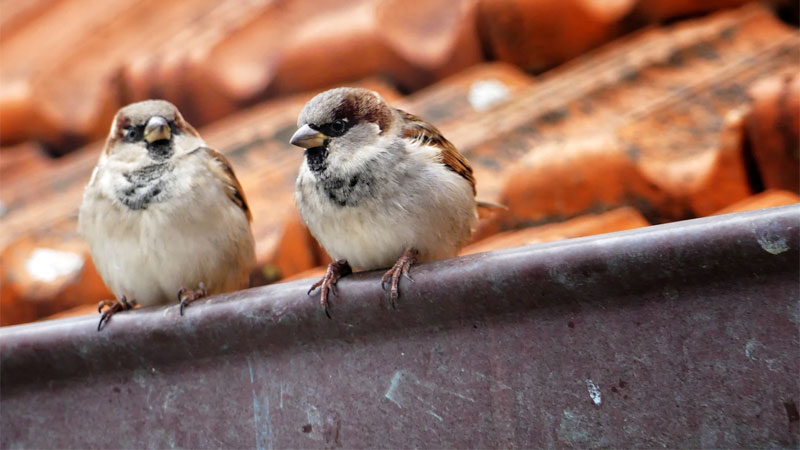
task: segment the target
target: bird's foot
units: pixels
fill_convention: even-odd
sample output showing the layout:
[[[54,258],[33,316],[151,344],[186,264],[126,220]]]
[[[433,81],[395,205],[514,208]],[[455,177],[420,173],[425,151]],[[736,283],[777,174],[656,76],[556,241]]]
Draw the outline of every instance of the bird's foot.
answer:
[[[178,299],[180,303],[180,315],[183,316],[185,307],[191,303],[208,295],[206,289],[204,282],[199,282],[199,289],[195,290],[187,289],[185,287],[181,287],[177,295]]]
[[[326,272],[322,279],[313,284],[308,291],[308,295],[318,287],[320,287],[321,296],[320,297],[320,303],[324,310],[327,317],[331,318],[329,311],[328,293],[330,292],[337,296],[336,285],[339,279],[352,273],[352,269],[346,260],[343,259],[332,263],[328,265]]]
[[[381,285],[382,289],[385,289],[385,284],[391,279],[390,299],[392,308],[396,309],[395,303],[399,295],[398,286],[401,276],[404,276],[413,282],[414,281],[409,275],[410,266],[415,263],[418,255],[418,251],[412,248],[405,251],[401,257],[397,261],[392,268],[385,272],[382,278]]]
[[[115,313],[132,309],[138,305],[134,299],[128,300],[123,294],[119,299],[113,300],[101,300],[98,304],[98,313],[101,313],[101,317],[97,329],[99,332]]]

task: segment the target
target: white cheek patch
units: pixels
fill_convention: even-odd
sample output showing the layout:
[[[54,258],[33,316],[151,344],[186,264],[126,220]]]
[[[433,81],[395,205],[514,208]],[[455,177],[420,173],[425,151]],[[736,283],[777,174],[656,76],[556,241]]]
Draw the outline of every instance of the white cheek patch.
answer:
[[[352,127],[345,135],[331,140],[328,147],[328,166],[335,171],[350,172],[361,169],[372,160],[382,153],[386,152],[392,142],[388,137],[379,135],[378,125],[373,123],[361,123]]]
[[[199,147],[207,146],[204,140],[193,135],[183,132],[182,134],[174,135],[173,139],[176,150],[176,156],[182,155],[193,151]]]

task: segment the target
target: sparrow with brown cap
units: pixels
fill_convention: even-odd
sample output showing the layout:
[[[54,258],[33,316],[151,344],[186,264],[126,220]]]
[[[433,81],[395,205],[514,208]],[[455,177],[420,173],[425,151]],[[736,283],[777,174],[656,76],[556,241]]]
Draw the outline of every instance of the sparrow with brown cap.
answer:
[[[251,268],[254,263],[254,243],[250,225],[252,218],[244,193],[228,161],[218,152],[208,148],[196,130],[186,122],[174,105],[163,100],[150,100],[132,104],[120,109],[113,120],[107,141],[84,194],[79,216],[79,229],[89,244],[93,260],[104,282],[117,298],[101,302],[97,309],[102,312],[98,330],[118,311],[129,309],[137,303],[146,306],[166,303],[178,296],[181,316],[185,305],[209,293],[221,293],[247,287]]]
[[[393,306],[398,297],[400,276],[407,276],[412,263],[453,257],[468,240],[477,222],[477,207],[495,208],[501,206],[476,201],[475,179],[469,162],[435,127],[420,118],[390,106],[376,92],[357,88],[337,88],[318,94],[306,104],[298,118],[298,129],[291,139],[291,143],[306,150],[296,183],[296,204],[309,230],[335,261],[328,266],[325,276],[310,289],[321,288],[320,301],[328,315],[328,295],[340,278],[352,272],[352,267],[367,270],[388,267],[381,284],[390,283],[390,298]]]

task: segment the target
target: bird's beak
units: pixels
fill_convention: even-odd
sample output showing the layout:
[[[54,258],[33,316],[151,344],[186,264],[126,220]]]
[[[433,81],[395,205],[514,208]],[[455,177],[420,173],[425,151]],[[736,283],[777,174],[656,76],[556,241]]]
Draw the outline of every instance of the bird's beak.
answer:
[[[290,144],[304,148],[309,148],[322,146],[327,136],[320,132],[313,129],[307,124],[305,124],[296,131],[290,140]]]
[[[165,118],[158,116],[153,116],[148,121],[144,130],[144,138],[147,143],[152,143],[161,140],[169,140],[171,137],[171,131],[168,123]]]

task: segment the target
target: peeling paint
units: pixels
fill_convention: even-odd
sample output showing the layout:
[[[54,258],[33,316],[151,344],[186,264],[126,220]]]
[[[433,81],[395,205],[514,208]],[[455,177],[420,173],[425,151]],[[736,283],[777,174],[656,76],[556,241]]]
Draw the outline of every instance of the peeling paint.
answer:
[[[400,408],[406,408],[413,409],[415,405],[421,409],[425,409],[425,412],[443,421],[442,416],[433,412],[436,408],[434,402],[437,397],[446,396],[452,396],[468,402],[475,403],[474,399],[458,392],[444,388],[434,383],[428,382],[423,380],[406,370],[398,370],[393,374],[384,397],[392,402]]]
[[[165,413],[169,408],[169,405],[174,397],[176,396],[176,392],[173,390],[169,391],[168,391],[166,395],[162,404],[162,409]]]
[[[432,411],[433,410],[428,410],[427,413],[431,415],[441,422],[443,421],[443,418],[437,414]]]
[[[584,421],[582,416],[570,410],[563,410],[563,418],[560,423],[557,433],[560,441],[571,446],[584,446],[589,443],[589,432],[586,430]]]
[[[396,405],[402,409],[402,404],[395,399],[395,393],[401,377],[402,377],[402,371],[396,371],[393,376],[390,382],[390,385],[387,391],[384,395],[384,397],[396,404]]]
[[[310,438],[321,442],[324,438],[322,434],[323,425],[321,415],[318,409],[315,405],[310,404],[306,406],[306,416],[308,424],[311,425],[311,429],[309,433],[305,434]]]
[[[146,371],[143,369],[139,368],[134,371],[133,378],[132,378],[134,382],[142,388],[145,388],[146,384],[146,380],[145,375]]]
[[[774,236],[768,233],[762,233],[757,236],[757,241],[763,250],[771,254],[776,255],[780,254],[789,250],[790,248],[788,245],[786,237],[782,236]]]
[[[756,355],[759,349],[764,347],[756,338],[752,338],[748,340],[745,346],[745,354],[748,359],[755,361],[759,359]]]
[[[509,390],[513,391],[512,387],[500,381],[496,378],[492,376],[484,374],[480,372],[474,371],[473,373],[478,377],[489,381],[495,386],[500,388],[502,390]]]
[[[256,446],[257,450],[274,449],[272,426],[271,427],[269,397],[265,396],[260,400],[254,386],[252,390],[253,404],[253,420],[255,432]],[[251,385],[254,385],[254,374],[250,357],[247,357],[247,361]]]
[[[599,388],[591,379],[587,379],[585,382],[589,395],[595,405],[600,406],[602,402],[601,392]]]

